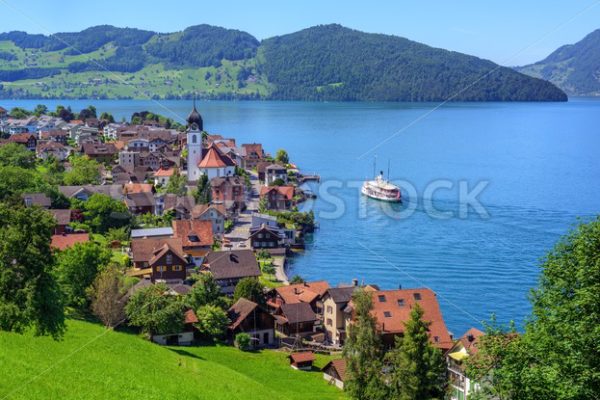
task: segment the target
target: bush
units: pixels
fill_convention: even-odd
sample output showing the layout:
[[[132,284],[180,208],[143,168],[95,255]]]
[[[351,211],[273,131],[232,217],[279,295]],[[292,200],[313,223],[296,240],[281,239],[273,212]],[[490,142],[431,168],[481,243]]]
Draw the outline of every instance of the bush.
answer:
[[[235,347],[236,347],[242,351],[248,351],[251,347],[251,337],[249,334],[245,333],[241,332],[243,333],[239,333],[235,336],[234,343]]]

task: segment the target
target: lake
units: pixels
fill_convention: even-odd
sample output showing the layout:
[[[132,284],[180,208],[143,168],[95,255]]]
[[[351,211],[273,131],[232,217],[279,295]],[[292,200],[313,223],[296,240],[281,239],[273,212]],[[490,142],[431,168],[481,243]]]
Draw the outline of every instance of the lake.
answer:
[[[215,101],[198,103],[207,131],[237,138],[238,143],[262,142],[271,154],[283,147],[303,172],[321,174],[322,183],[311,188],[321,195],[313,204],[320,227],[305,252],[292,260],[290,274],[298,274],[308,279],[328,279],[332,285],[354,279],[386,288],[429,287],[437,293],[448,327],[457,336],[472,326],[478,326],[494,312],[501,323],[513,319],[520,325],[529,312],[528,293],[538,280],[540,261],[558,240],[581,219],[588,220],[600,212],[600,101],[589,99],[573,99],[567,103],[450,103],[430,113],[437,104],[377,103],[237,102]],[[90,104],[119,118],[144,109],[174,117],[185,118],[191,107],[189,101],[143,101],[45,100],[51,110],[58,104],[70,105],[75,112]],[[379,169],[386,171],[390,160],[392,180],[402,180],[404,203],[398,210],[392,210],[378,202],[361,198],[355,185],[373,174],[373,161],[376,154]],[[0,105],[6,108],[21,106],[32,109],[40,100],[0,100]],[[483,188],[476,199],[482,207],[472,208],[466,192],[476,193],[475,188]],[[400,210],[408,214],[400,218],[388,216]]]

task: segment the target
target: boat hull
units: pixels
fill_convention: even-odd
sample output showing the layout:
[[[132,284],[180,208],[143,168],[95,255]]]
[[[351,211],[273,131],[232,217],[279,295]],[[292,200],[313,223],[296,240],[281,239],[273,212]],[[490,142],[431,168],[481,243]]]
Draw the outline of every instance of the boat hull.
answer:
[[[394,203],[400,203],[401,201],[401,196],[399,192],[397,196],[398,197],[394,197],[386,196],[376,193],[370,190],[369,189],[366,185],[363,185],[361,189],[361,193],[365,196],[370,198],[373,199],[385,202]]]

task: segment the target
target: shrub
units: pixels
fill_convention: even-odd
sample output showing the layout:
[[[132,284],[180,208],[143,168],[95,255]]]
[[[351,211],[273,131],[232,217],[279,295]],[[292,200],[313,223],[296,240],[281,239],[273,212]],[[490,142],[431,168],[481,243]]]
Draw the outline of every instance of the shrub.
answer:
[[[239,333],[235,336],[234,343],[235,347],[236,347],[242,351],[246,351],[250,349],[251,345],[251,337],[249,334],[242,332],[243,333]]]

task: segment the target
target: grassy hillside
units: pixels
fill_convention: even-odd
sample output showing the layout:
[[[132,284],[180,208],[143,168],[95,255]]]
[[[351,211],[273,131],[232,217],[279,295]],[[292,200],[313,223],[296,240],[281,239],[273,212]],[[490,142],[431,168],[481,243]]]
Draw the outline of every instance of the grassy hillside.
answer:
[[[448,99],[470,101],[565,101],[566,95],[549,82],[527,76],[485,60],[455,52],[434,48],[396,36],[365,33],[335,25],[317,26],[294,33],[260,41],[245,32],[206,25],[193,26],[179,32],[165,34],[128,28],[118,28],[104,25],[73,33],[59,33],[53,36],[31,35],[24,32],[0,33],[0,98],[189,98],[197,94],[205,98],[400,101],[440,101]]]
[[[520,72],[535,77],[549,80],[569,94],[577,96],[600,96],[600,29],[591,33],[577,43],[560,47],[545,59],[531,65],[515,68]]]
[[[234,348],[222,346],[206,347],[160,347],[131,334],[105,331],[102,327],[85,322],[69,321],[69,328],[64,340],[57,342],[49,338],[0,332],[0,394],[0,398],[23,399],[174,399],[344,399],[344,394],[324,381],[320,372],[303,372],[291,370],[283,352],[267,351],[246,354]],[[324,365],[327,360],[320,357],[319,364]]]

